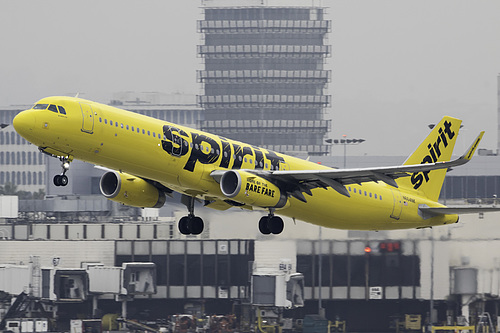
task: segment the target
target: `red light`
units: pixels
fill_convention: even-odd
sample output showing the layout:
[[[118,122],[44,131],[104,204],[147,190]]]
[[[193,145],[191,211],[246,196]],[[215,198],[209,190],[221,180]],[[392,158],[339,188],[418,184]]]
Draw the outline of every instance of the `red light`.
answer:
[[[394,248],[394,244],[392,243],[388,243],[387,246],[387,251],[389,252],[393,252]]]
[[[371,247],[367,246],[366,246],[364,250],[366,254],[367,253],[370,253],[371,251]]]
[[[396,241],[394,242],[383,242],[379,243],[379,248],[380,252],[385,253],[401,252],[401,245],[400,241]]]

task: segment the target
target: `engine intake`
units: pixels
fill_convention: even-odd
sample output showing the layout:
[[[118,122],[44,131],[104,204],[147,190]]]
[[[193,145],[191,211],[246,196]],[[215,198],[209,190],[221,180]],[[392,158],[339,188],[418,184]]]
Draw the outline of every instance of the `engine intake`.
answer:
[[[234,200],[240,202],[250,205],[267,208],[281,208],[285,206],[287,202],[287,198],[276,185],[263,178],[248,172],[239,170],[231,170],[224,173],[221,178],[220,185],[221,191],[225,196]]]
[[[143,179],[129,174],[110,171],[103,175],[100,180],[100,189],[102,194],[107,198],[113,201],[121,203],[129,206],[138,207],[159,208],[164,205],[166,198],[165,193]]]

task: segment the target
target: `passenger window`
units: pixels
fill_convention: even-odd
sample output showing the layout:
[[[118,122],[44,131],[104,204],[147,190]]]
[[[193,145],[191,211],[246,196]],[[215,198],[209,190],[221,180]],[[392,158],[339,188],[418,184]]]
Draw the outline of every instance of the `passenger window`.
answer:
[[[60,113],[66,115],[66,111],[65,110],[62,106],[58,106],[59,112]]]
[[[49,104],[37,104],[32,108],[38,110],[43,110],[47,109],[48,105]]]
[[[53,112],[58,113],[57,106],[52,104],[48,107],[48,111],[49,110]]]
[[[110,125],[113,126],[113,122],[114,121],[110,120]]]

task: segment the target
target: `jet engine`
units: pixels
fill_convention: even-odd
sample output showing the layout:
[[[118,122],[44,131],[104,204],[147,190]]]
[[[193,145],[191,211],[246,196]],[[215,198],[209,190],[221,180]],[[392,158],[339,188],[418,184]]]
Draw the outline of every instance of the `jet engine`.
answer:
[[[233,200],[249,205],[268,208],[281,208],[285,206],[287,202],[287,198],[276,185],[263,178],[248,172],[239,170],[230,170],[223,174],[220,181],[220,187],[223,194]]]
[[[100,180],[100,189],[102,194],[107,198],[113,201],[121,203],[130,206],[139,207],[158,208],[162,207],[166,199],[165,193],[143,179],[129,174],[110,171],[103,175]]]

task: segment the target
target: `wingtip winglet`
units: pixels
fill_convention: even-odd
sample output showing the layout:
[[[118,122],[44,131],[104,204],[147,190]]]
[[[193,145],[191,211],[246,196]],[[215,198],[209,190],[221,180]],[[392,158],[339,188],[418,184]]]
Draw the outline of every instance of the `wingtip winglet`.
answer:
[[[467,161],[471,160],[472,157],[477,149],[478,146],[485,132],[483,131],[482,130],[473,142],[467,151],[461,158],[467,160]]]

